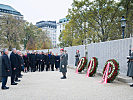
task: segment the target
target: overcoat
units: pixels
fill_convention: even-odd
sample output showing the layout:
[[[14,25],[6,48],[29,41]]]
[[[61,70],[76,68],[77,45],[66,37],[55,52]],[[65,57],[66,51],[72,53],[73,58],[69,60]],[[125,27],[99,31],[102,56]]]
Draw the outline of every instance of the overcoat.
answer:
[[[15,68],[17,69],[18,65],[18,60],[15,53],[12,52],[10,55],[10,58],[12,71],[16,73],[16,70],[12,70]]]
[[[0,78],[2,75],[2,56],[0,56]]]
[[[63,52],[60,56],[60,72],[64,73],[67,72],[67,62],[66,57],[64,53]]]
[[[55,64],[55,57],[56,56],[52,55],[50,57],[50,64],[53,65]]]
[[[60,66],[60,56],[55,56],[55,68],[59,68]]]
[[[128,57],[129,61],[128,67],[127,76],[132,77],[133,77],[133,52],[132,52],[130,57]]]
[[[2,77],[9,76],[11,76],[11,65],[8,55],[4,54],[2,57]],[[8,70],[9,70],[9,71],[8,72]]]
[[[66,61],[65,62],[67,66],[68,64],[68,53],[63,54],[65,55],[65,59]]]

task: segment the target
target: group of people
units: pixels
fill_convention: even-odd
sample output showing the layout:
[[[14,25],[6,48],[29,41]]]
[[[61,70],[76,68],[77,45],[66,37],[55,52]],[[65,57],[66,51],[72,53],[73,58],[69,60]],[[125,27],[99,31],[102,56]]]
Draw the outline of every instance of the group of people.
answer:
[[[24,56],[23,54],[24,66],[24,72],[28,72],[29,71],[33,72],[38,71],[40,72],[45,70],[46,68],[46,71],[50,71],[48,70],[54,71],[55,67],[56,69],[57,70],[58,70],[60,66],[60,57],[56,52],[56,55],[53,55],[55,54],[51,52],[47,53],[37,51],[37,52],[32,51],[32,53],[28,53],[30,52],[28,50],[27,53],[26,52]]]
[[[61,54],[60,55],[56,54],[55,56],[52,52],[47,53],[41,52],[36,52],[32,51],[30,54],[28,50],[27,53],[24,54],[18,50],[17,50],[14,48],[13,48],[11,53],[8,57],[9,53],[8,49],[4,49],[2,53],[1,52],[2,56],[2,85],[1,89],[5,90],[10,88],[6,86],[6,85],[8,78],[8,76],[11,76],[11,85],[17,85],[21,80],[18,79],[23,77],[22,76],[21,71],[27,72],[44,71],[46,68],[46,71],[50,71],[48,70],[54,71],[56,67],[56,70],[60,69],[60,72],[62,72],[63,77],[60,78],[62,79],[66,79],[67,66],[68,62],[68,56],[67,52],[62,49],[60,51]]]

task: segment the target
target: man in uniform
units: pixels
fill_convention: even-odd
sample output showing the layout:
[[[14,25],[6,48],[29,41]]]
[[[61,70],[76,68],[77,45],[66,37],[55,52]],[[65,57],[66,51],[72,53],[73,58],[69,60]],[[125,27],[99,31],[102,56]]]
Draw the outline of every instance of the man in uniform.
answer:
[[[67,62],[66,57],[64,53],[64,49],[61,49],[60,52],[61,52],[60,59],[60,73],[61,71],[63,75],[64,76],[60,78],[62,79],[66,79],[67,66]]]

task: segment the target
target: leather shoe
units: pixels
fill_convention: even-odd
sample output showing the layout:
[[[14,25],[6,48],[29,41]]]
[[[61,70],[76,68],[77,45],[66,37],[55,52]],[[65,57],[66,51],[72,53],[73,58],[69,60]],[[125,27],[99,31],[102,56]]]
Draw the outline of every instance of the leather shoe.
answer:
[[[15,80],[15,82],[20,82],[22,80]]]
[[[1,87],[2,91],[3,90],[9,89],[9,87]]]
[[[133,87],[133,83],[132,85],[129,86],[132,87]]]
[[[66,79],[66,77],[61,77],[61,79]]]
[[[11,85],[17,85],[17,83],[11,83]]]

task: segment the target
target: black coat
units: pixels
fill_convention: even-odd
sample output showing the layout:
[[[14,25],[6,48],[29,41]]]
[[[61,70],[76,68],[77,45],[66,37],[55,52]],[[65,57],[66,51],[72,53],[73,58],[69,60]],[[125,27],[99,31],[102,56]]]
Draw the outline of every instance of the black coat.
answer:
[[[0,56],[0,78],[2,75],[2,56]]]
[[[36,54],[36,60],[39,61],[39,58],[40,54]]]
[[[21,56],[17,54],[16,53],[17,60],[18,58],[18,63],[17,68],[19,68],[20,70],[21,66]]]
[[[28,65],[28,59],[27,55],[24,55],[23,58],[24,62],[24,66],[27,67]]]
[[[46,55],[45,61],[46,59],[45,64],[48,65],[50,64],[50,61],[49,56]]]
[[[7,76],[11,76],[11,65],[8,55],[4,54],[2,57],[2,77]],[[8,72],[8,70],[9,70],[9,71]]]
[[[35,64],[36,62],[36,55],[34,54],[30,54],[30,63]]]
[[[55,68],[59,68],[60,66],[60,56],[55,56]]]
[[[10,56],[11,65],[12,71],[13,69],[18,67],[18,60],[15,54],[12,52]]]
[[[56,56],[52,55],[50,57],[50,64],[53,65],[55,64],[55,57]]]
[[[46,55],[43,54],[43,61],[45,64],[46,60]]]
[[[130,59],[128,67],[127,76],[132,77],[133,77],[133,52],[132,52],[130,57],[128,57],[129,61]]]

